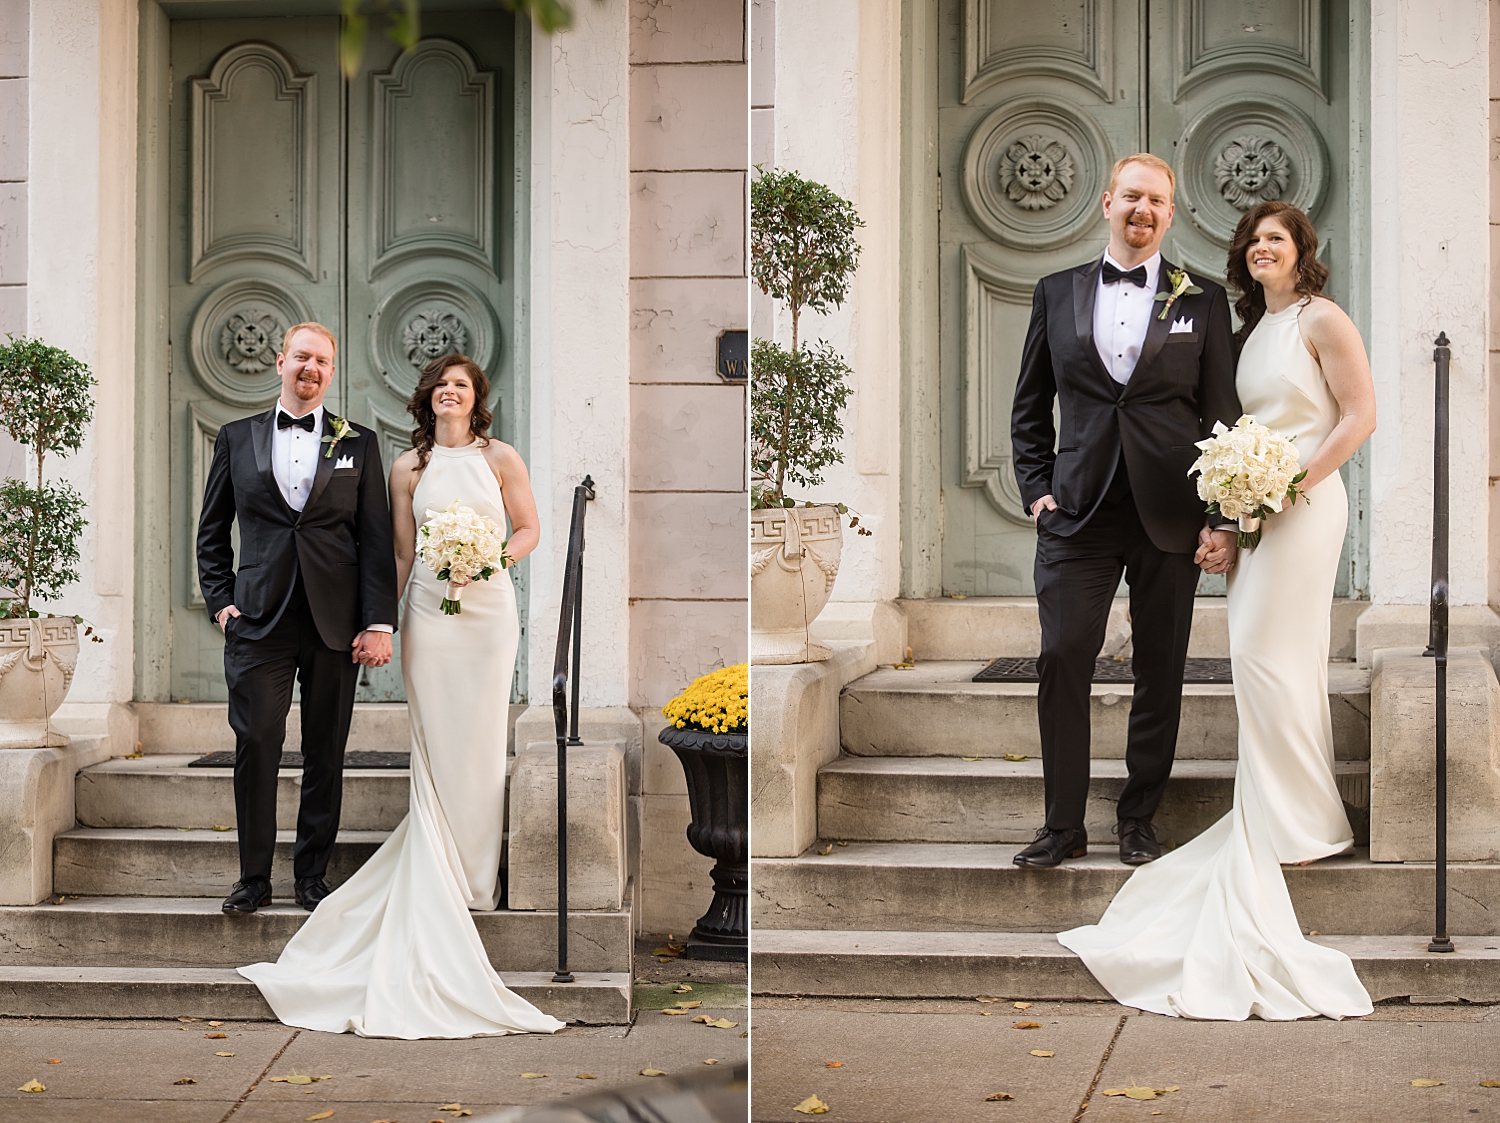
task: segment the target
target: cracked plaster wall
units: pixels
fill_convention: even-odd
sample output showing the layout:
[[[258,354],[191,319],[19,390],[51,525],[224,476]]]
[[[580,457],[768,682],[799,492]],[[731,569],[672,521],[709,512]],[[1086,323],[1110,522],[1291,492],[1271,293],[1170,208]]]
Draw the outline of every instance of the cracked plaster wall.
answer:
[[[1376,0],[1372,7],[1371,95],[1372,237],[1371,337],[1367,341],[1377,391],[1379,427],[1371,442],[1371,597],[1376,603],[1422,605],[1429,600],[1433,435],[1433,339],[1444,329],[1453,343],[1451,378],[1451,584],[1455,604],[1476,605],[1488,602],[1488,530],[1489,394],[1487,365],[1489,292],[1489,185],[1486,178],[1489,152],[1489,17],[1487,0]]]
[[[631,7],[630,144],[631,183],[630,498],[630,703],[645,721],[645,755],[641,799],[641,930],[684,934],[708,905],[711,861],[693,852],[684,835],[690,819],[684,774],[674,754],[656,741],[661,706],[701,673],[746,660],[748,625],[746,427],[746,390],[717,377],[715,346],[720,331],[748,327],[746,174],[748,118],[744,6],[731,0],[634,0]]]
[[[863,602],[889,600],[899,596],[900,567],[899,306],[900,172],[900,0],[822,0],[815,4],[760,1],[755,6],[755,51],[770,50],[775,61],[763,65],[757,54],[753,98],[755,160],[796,170],[851,200],[867,225],[858,232],[861,256],[850,300],[826,318],[806,313],[801,322],[806,337],[827,339],[850,361],[854,391],[845,416],[844,463],[827,471],[824,485],[809,494],[849,504],[873,538],[845,532],[843,559],[831,600]],[[757,295],[757,330],[774,328],[777,338],[790,345],[790,319],[781,308],[773,313]]]
[[[97,380],[94,421],[78,454],[48,458],[47,479],[67,478],[85,495],[89,522],[81,541],[81,581],[67,588],[56,607],[86,617],[106,642],[83,645],[68,704],[126,702],[133,694],[134,398],[136,50],[137,6],[130,0],[50,0],[31,9],[26,30],[27,4],[7,4],[0,8],[0,63],[10,75],[23,59],[26,89],[0,92],[0,128],[26,121],[21,140],[11,135],[0,146],[0,179],[17,173],[29,183],[0,183],[0,284],[25,283],[20,290],[0,288],[0,327],[40,337],[89,364]],[[24,324],[17,319],[24,300]]]

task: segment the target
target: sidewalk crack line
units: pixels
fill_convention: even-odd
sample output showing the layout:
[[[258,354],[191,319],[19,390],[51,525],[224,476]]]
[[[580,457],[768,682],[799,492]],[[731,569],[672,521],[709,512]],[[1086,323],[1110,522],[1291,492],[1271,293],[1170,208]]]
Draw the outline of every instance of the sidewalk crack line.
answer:
[[[251,1084],[218,1123],[226,1123],[238,1110],[253,1091],[265,1080],[272,1068],[289,1047],[301,1033],[301,1029],[296,1029],[290,1037],[270,1060],[256,1080]]]
[[[1080,1123],[1089,1107],[1093,1095],[1099,1083],[1106,1065],[1128,1019],[1129,1014],[1121,1016],[1109,1043],[1104,1051],[1092,1080],[1071,1123]]]

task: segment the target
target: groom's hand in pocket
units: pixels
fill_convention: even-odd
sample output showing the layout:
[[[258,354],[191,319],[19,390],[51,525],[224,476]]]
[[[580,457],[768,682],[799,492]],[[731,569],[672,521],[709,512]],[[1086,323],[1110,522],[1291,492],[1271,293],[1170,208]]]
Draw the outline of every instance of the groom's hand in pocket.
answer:
[[[383,667],[391,661],[393,652],[391,633],[377,630],[367,630],[359,633],[352,642],[352,661],[368,667]]]
[[[239,617],[241,613],[235,605],[230,605],[225,608],[217,615],[215,619],[222,632],[224,632],[229,618]]]

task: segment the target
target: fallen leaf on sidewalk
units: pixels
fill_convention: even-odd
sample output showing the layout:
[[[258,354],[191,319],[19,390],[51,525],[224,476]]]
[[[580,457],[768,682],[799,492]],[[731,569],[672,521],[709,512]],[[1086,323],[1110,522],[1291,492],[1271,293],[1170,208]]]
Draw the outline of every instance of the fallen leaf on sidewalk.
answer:
[[[200,1018],[183,1016],[177,1018],[178,1022],[186,1023],[199,1022],[204,1020]]]
[[[660,1011],[664,1015],[687,1015],[690,1011],[685,1009],[665,1008]]]
[[[653,1068],[646,1068],[641,1070],[638,1075],[650,1077],[658,1077],[667,1075],[666,1071]]]
[[[189,1077],[186,1077],[173,1081],[173,1086],[188,1085],[196,1084],[196,1080]]]
[[[998,1092],[989,1096],[985,1097],[985,1102],[1006,1101],[1014,1100],[1011,1094],[1004,1092]]]
[[[693,989],[691,985],[685,983],[679,985],[672,993],[678,994],[689,993]]]
[[[582,1080],[592,1080],[597,1078],[594,1074],[586,1073],[577,1074],[576,1078]]]
[[[1023,762],[1029,759],[1027,755],[1021,754],[1008,753],[1003,755],[1004,760],[1012,762]]]
[[[721,1017],[721,1018],[705,1023],[710,1027],[714,1028],[727,1029],[737,1028],[738,1022],[733,1022]]]
[[[1124,1088],[1104,1089],[1102,1094],[1106,1096],[1124,1096],[1133,1100],[1150,1100],[1170,1092],[1179,1091],[1179,1086],[1174,1085],[1159,1089],[1145,1086],[1132,1086]]]
[[[226,1039],[228,1034],[221,1032],[216,1032],[214,1033],[210,1033],[203,1035],[207,1039]]]
[[[452,1118],[457,1118],[473,1115],[470,1110],[462,1107],[461,1103],[455,1102],[454,1103],[442,1105],[439,1110],[448,1112]]]
[[[1031,1002],[1025,1002],[1020,1001],[1012,1003],[1014,1009],[1021,1010],[1025,1010],[1031,1008],[1034,1004]]]
[[[46,1087],[34,1078],[32,1078],[25,1084],[16,1089],[23,1092],[35,1092],[37,1093],[46,1091]]]
[[[1048,1050],[1031,1050],[1030,1055],[1042,1058],[1050,1058],[1055,1056],[1055,1052]]]
[[[823,1114],[829,1112],[829,1104],[819,1099],[815,1094],[807,1098],[792,1109],[797,1112],[808,1115]]]
[[[332,1078],[328,1076],[317,1076],[297,1074],[295,1072],[289,1076],[274,1076],[269,1078],[271,1082],[283,1082],[298,1085],[304,1085]]]
[[[987,1011],[983,1011],[979,1013],[979,1016],[992,1016],[993,1012]]]
[[[222,1021],[215,1020],[213,1021],[209,1021],[207,1024],[215,1028],[223,1026],[225,1023]]]
[[[306,1123],[314,1123],[314,1121],[322,1120],[331,1117],[334,1113],[335,1109],[328,1109],[328,1110],[306,1117]]]
[[[1019,1030],[1025,1030],[1041,1028],[1041,1024],[1033,1021],[1024,1021],[1015,1023],[1012,1028]]]
[[[661,947],[656,948],[652,953],[654,956],[671,958],[679,956],[685,951],[685,945],[672,943],[669,943]]]
[[[706,1065],[715,1065],[719,1063],[719,1060],[716,1058],[709,1058],[702,1061]]]
[[[832,852],[833,844],[831,841],[829,844],[816,852],[821,856],[826,856]]]
[[[702,1003],[700,1000],[683,1000],[674,1004],[677,1008],[685,1011],[701,1007]]]
[[[849,842],[845,841],[840,841],[836,844],[841,847],[847,847]]]
[[[524,1072],[519,1075],[523,1079],[532,1079],[547,1078],[549,1074],[538,1072]]]
[[[233,830],[233,827],[220,825],[213,825],[210,829],[216,832],[227,832]]]
[[[62,1059],[47,1059],[46,1063],[51,1064],[59,1064],[63,1063]]]
[[[230,1052],[220,1051],[215,1053],[215,1056],[227,1058],[234,1057],[236,1053]]]
[[[691,1021],[695,1023],[708,1023],[711,1019],[705,1014],[701,1014],[693,1017]]]
[[[844,1062],[836,1061],[825,1061],[825,1067],[833,1068],[842,1067],[844,1066]]]
[[[1480,1087],[1495,1088],[1500,1087],[1500,1080],[1486,1080],[1480,1082]]]
[[[993,1003],[1002,1001],[1001,999],[989,996],[979,995],[981,996],[976,996],[975,1001],[982,1003]]]
[[[965,762],[978,762],[983,758],[976,756],[964,756],[960,759]]]
[[[1445,1085],[1444,1081],[1427,1078],[1417,1078],[1408,1082],[1415,1087],[1433,1087]]]

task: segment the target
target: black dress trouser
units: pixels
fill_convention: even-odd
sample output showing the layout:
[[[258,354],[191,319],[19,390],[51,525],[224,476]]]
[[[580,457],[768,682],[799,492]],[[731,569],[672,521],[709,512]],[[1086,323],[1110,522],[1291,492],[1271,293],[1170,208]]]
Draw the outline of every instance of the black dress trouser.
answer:
[[[293,865],[295,878],[322,877],[327,870],[340,820],[343,764],[359,670],[349,650],[338,651],[324,645],[309,608],[300,575],[290,600],[277,623],[265,637],[253,641],[236,638],[237,620],[231,620],[226,633],[225,670],[229,695],[228,718],[236,737],[234,787],[242,880],[270,877],[275,848],[277,786],[294,678],[301,684],[301,747],[304,763]]]
[[[1126,754],[1128,777],[1117,806],[1117,818],[1151,818],[1159,804],[1171,772],[1180,718],[1183,675],[1199,571],[1190,554],[1165,553],[1154,546],[1141,522],[1129,490],[1105,500],[1085,525],[1066,538],[1047,531],[1048,511],[1041,514],[1034,572],[1042,635],[1038,703],[1047,827],[1058,831],[1084,827],[1090,777],[1090,698],[1093,669],[1104,641],[1109,611],[1123,572],[1128,581],[1135,681]]]

